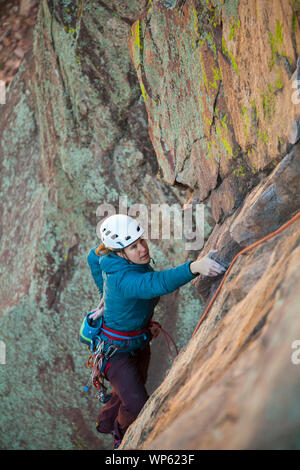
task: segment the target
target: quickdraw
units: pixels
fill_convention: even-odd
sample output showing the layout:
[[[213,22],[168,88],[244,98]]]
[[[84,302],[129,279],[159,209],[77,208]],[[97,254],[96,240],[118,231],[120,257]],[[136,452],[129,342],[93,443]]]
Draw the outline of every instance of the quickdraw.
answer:
[[[103,351],[104,342],[102,340],[98,345],[95,352],[90,355],[86,364],[88,368],[92,369],[89,380],[87,384],[84,388],[85,392],[89,390],[91,384],[95,387],[97,391],[96,396],[99,401],[104,404],[111,398],[112,394],[107,393],[107,388],[104,383],[105,378],[103,372],[102,373],[103,361],[104,359],[108,359],[107,354],[108,352],[110,358],[115,352],[108,350],[105,355]]]

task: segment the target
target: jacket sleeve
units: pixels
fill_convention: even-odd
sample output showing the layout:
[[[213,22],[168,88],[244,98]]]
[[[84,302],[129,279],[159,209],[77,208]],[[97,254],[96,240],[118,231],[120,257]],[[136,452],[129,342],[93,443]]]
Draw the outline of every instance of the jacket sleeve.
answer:
[[[89,254],[87,258],[87,261],[91,270],[91,273],[96,284],[101,294],[101,297],[103,294],[103,284],[102,271],[99,264],[99,256],[96,255],[95,250],[96,249],[92,249]]]
[[[128,298],[145,299],[152,299],[152,298],[171,293],[188,282],[195,278],[198,274],[194,275],[190,270],[190,266],[191,260],[177,267],[159,272],[149,272],[143,273],[136,271],[126,271],[119,277],[117,279],[116,283],[117,287],[124,296]]]

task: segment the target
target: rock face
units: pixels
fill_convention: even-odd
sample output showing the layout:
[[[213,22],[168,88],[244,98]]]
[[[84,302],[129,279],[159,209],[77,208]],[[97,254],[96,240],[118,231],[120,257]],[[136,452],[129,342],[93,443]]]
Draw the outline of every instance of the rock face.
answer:
[[[0,236],[0,298],[1,312],[0,340],[6,344],[6,364],[0,366],[1,412],[0,447],[6,449],[95,449],[111,446],[111,442],[100,439],[95,427],[100,405],[94,393],[84,394],[83,388],[88,380],[89,372],[85,365],[90,351],[78,341],[80,327],[84,314],[99,303],[99,297],[86,261],[89,250],[100,243],[95,230],[104,213],[99,208],[108,203],[118,212],[121,195],[130,208],[134,203],[144,204],[146,208],[156,203],[181,206],[186,197],[181,188],[170,188],[156,178],[157,162],[148,133],[146,112],[127,44],[131,24],[140,13],[140,2],[130,2],[130,9],[112,9],[108,2],[86,2],[77,8],[73,2],[44,1],[40,4],[33,45],[7,92],[6,106],[1,106],[0,124],[1,134],[0,159],[1,169]],[[175,338],[181,348],[188,339],[196,322],[195,311],[202,309],[200,300],[190,284],[185,290],[162,299],[156,310],[156,317]],[[172,244],[174,258],[170,257],[170,240],[149,242],[156,269],[164,269],[185,261],[188,255],[181,239]],[[149,392],[156,388],[170,362],[163,342],[159,343],[153,358],[160,358],[161,368],[152,370]],[[183,334],[176,338],[175,326],[183,304],[187,306],[188,322]]]
[[[281,209],[285,208],[288,220],[298,215],[297,219],[283,231],[238,258],[207,316],[194,333],[186,348],[180,353],[165,379],[146,404],[138,419],[127,432],[122,445],[124,449],[297,449],[300,445],[300,429],[298,396],[300,384],[300,326],[298,317],[300,296],[300,223],[299,200],[296,212],[288,213],[290,200],[280,200]],[[272,208],[269,192],[270,185],[274,186],[273,194],[279,194],[284,181],[287,187],[291,168],[298,169],[294,174],[299,188],[300,180],[300,145],[298,144],[266,181],[264,188],[255,189],[245,201],[240,213],[232,215],[221,227],[216,227],[211,236],[214,246],[228,250],[223,256],[230,256],[235,251],[229,237],[233,236],[240,241],[250,240],[249,233],[252,228],[253,237],[251,243],[274,231],[276,215],[271,226],[269,217],[262,218],[260,200],[268,200]],[[200,286],[199,293],[203,295],[203,286],[208,280],[202,279],[195,281],[196,290]],[[210,282],[211,291],[206,288],[206,300],[215,291],[216,282]],[[275,182],[278,172],[282,177]],[[294,157],[295,168],[291,163]],[[245,222],[244,228],[240,220]]]
[[[290,138],[294,144],[296,140],[292,135],[299,118],[293,98],[296,64],[299,53],[299,12],[294,2],[279,1],[249,1],[245,0],[224,2],[192,0],[184,2],[169,2],[157,1],[149,2],[148,8],[132,28],[129,44],[148,112],[150,134],[164,180],[171,184],[178,182],[194,190],[195,198],[200,202],[209,198],[216,222],[240,205],[245,195],[256,182],[258,173],[275,165],[286,154]]]
[[[190,192],[189,202],[196,204],[202,201],[210,205],[212,214],[217,223],[201,254],[218,249],[217,260],[228,265],[240,251],[274,231],[299,211],[300,165],[299,132],[299,27],[299,9],[294,2],[225,2],[202,2],[197,0],[188,2],[153,1],[132,27],[129,44],[147,109],[150,135],[157,157],[163,179],[172,185],[178,183],[186,185]],[[126,434],[121,448],[164,449],[195,449],[300,448],[298,393],[300,381],[300,371],[292,357],[300,333],[297,312],[299,277],[299,219],[282,233],[238,259],[206,319],[178,358],[160,386],[148,401],[138,419]],[[196,291],[208,305],[222,278],[211,279],[199,276],[194,283]]]
[[[299,361],[296,357],[297,350],[292,348],[298,346],[298,358],[300,347],[299,305],[300,271],[299,267],[300,253],[299,239],[300,231],[300,219],[278,236],[255,249],[236,263],[208,316],[183,352],[179,356],[163,382],[146,404],[138,419],[127,432],[122,448],[165,449],[299,449],[300,436],[299,415],[299,394],[300,378]]]
[[[0,340],[6,344],[6,365],[0,365],[1,415],[0,440],[1,449],[108,449],[112,442],[96,436],[97,399],[82,392],[89,375],[85,365],[89,352],[77,341],[83,314],[98,303],[98,296],[85,259],[90,249],[98,244],[96,229],[104,202],[119,210],[121,195],[130,207],[137,203],[149,208],[153,203],[195,207],[205,203],[206,242],[201,255],[216,248],[216,259],[228,266],[240,251],[280,227],[299,212],[300,164],[298,78],[300,74],[299,47],[299,9],[295,1],[198,0],[180,1],[124,1],[81,2],[41,0],[32,48],[11,84],[0,117],[1,140],[0,265]],[[199,276],[196,281],[161,300],[155,316],[175,339],[181,352],[167,374],[170,363],[161,337],[154,343],[149,388],[153,393],[136,422],[130,427],[121,446],[125,449],[300,448],[299,396],[300,370],[295,341],[300,340],[298,313],[299,297],[299,219],[281,233],[238,258],[204,322],[191,339],[198,321],[221,281]],[[186,252],[183,240],[149,241],[156,269],[164,269],[198,257],[199,251]]]

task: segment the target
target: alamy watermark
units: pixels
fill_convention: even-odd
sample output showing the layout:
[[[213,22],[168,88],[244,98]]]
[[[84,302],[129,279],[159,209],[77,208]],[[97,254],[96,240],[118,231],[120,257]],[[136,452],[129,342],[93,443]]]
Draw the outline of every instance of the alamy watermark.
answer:
[[[96,215],[101,218],[97,225],[96,232],[99,239],[100,237],[100,227],[103,221],[108,217],[117,214],[124,214],[138,219],[144,230],[144,234],[145,238],[156,239],[171,239],[172,236],[175,240],[185,240],[185,250],[200,250],[204,244],[204,204],[185,204],[183,211],[180,204],[175,203],[171,206],[167,204],[151,204],[150,208],[144,204],[134,204],[128,208],[127,201],[127,196],[119,196],[119,208],[117,212],[112,204],[101,204],[96,211]],[[173,225],[173,236],[171,229]]]
[[[291,346],[291,348],[295,350],[292,354],[291,357],[291,362],[295,365],[299,365],[300,363],[300,340],[294,340]]]
[[[6,364],[6,345],[4,341],[0,340],[0,365],[2,364]]]
[[[0,105],[2,104],[6,104],[6,89],[5,82],[2,80],[0,80]]]

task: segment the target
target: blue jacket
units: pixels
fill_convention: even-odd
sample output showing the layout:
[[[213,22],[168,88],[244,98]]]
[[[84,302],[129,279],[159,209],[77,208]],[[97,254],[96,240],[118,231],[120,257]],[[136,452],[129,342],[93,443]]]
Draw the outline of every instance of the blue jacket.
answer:
[[[189,267],[191,261],[185,263],[177,267],[158,272],[154,271],[150,264],[136,264],[128,262],[127,260],[113,253],[107,254],[100,257],[96,255],[95,249],[91,249],[87,259],[92,275],[97,286],[104,299],[104,323],[109,328],[123,332],[140,330],[146,327],[153,313],[153,299],[172,292],[183,285],[195,278],[198,274],[192,274]]]

